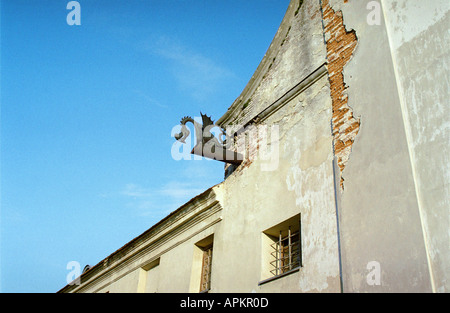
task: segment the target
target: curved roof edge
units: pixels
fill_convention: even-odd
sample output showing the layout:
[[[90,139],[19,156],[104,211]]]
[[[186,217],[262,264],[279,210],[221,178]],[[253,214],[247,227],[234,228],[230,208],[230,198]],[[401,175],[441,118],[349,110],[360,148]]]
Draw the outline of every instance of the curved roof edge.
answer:
[[[223,116],[218,119],[216,123],[218,126],[223,127],[233,120],[238,116],[241,103],[245,103],[253,94],[263,78],[266,72],[268,71],[273,58],[278,52],[284,39],[289,31],[291,24],[296,12],[296,3],[298,7],[298,0],[291,0],[281,23],[269,47],[257,68],[247,84],[241,93],[228,109]]]

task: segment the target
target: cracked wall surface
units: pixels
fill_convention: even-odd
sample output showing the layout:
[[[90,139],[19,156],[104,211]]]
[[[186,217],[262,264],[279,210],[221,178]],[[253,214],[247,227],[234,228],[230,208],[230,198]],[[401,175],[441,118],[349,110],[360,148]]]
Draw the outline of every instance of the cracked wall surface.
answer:
[[[348,161],[355,138],[358,133],[360,126],[360,120],[354,117],[353,111],[348,104],[348,97],[346,90],[348,87],[344,81],[344,77],[343,73],[344,67],[350,60],[357,45],[357,38],[355,30],[347,31],[343,19],[342,12],[333,10],[328,0],[322,0],[323,21],[327,52],[328,68],[332,102],[332,129],[334,140],[334,149],[341,175],[340,185],[342,190],[344,187],[344,178],[342,173]]]
[[[260,272],[261,264],[240,265],[238,259],[223,258],[224,267],[236,269],[234,275],[220,273],[225,292],[234,290],[230,286],[236,285],[238,291],[277,292],[282,289],[291,292],[336,292],[340,290],[335,208],[334,203],[333,154],[333,138],[329,128],[332,111],[329,82],[324,64],[326,60],[326,48],[324,44],[320,1],[315,0],[291,1],[291,7],[287,14],[287,23],[281,26],[280,38],[273,43],[279,46],[266,54],[267,64],[254,74],[254,81],[258,82],[252,90],[251,82],[227,113],[224,127],[227,123],[242,125],[254,120],[253,127],[278,125],[279,134],[276,144],[279,155],[274,163],[261,157],[260,152],[269,144],[263,140],[253,140],[238,149],[248,157],[223,183],[224,203],[229,219],[225,215],[222,225],[224,233],[228,234],[230,240],[227,245],[232,254],[239,253],[243,259],[262,260],[260,232],[296,214],[301,214],[303,266],[298,273],[254,288],[250,282],[261,280]],[[255,119],[291,91],[319,68],[322,74],[307,83],[291,96],[285,98],[272,113],[261,119]],[[241,241],[245,237],[251,244],[243,251]],[[253,277],[250,281],[245,277]]]

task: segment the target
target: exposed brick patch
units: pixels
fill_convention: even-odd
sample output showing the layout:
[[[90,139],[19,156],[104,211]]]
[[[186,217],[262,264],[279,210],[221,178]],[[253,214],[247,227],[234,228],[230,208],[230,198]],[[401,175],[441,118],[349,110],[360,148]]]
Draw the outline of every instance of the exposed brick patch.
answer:
[[[357,39],[355,31],[347,31],[343,22],[342,11],[334,11],[331,7],[328,0],[322,0],[323,22],[326,41],[329,78],[331,91],[332,105],[332,123],[335,154],[338,159],[338,164],[341,174],[341,191],[344,187],[344,181],[342,174],[350,155],[352,146],[360,127],[360,121],[353,116],[353,111],[348,105],[348,97],[345,92],[348,87],[345,85],[343,72],[344,66],[349,62],[357,44]]]
[[[239,166],[228,164],[225,165],[225,178],[232,173],[241,174],[243,170],[247,168],[252,164],[256,157],[260,146],[260,141],[254,132],[255,128],[251,128],[252,131],[247,130],[240,132],[240,134],[235,136],[233,141],[233,145],[231,150],[235,151],[241,154],[244,158],[242,162]],[[252,138],[252,140],[249,139]]]

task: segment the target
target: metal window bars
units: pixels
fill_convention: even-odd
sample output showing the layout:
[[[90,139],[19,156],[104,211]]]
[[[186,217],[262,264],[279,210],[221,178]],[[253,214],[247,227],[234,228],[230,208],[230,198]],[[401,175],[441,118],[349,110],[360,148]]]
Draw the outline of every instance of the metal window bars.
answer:
[[[212,255],[213,247],[211,246],[203,250],[203,260],[201,277],[200,292],[206,292],[210,289],[211,283],[211,273]]]
[[[275,277],[282,274],[300,266],[301,266],[300,236],[300,231],[291,232],[291,227],[289,227],[287,234],[284,238],[281,230],[277,241],[270,245],[275,250],[270,253],[274,259],[269,263],[275,268],[270,271]]]

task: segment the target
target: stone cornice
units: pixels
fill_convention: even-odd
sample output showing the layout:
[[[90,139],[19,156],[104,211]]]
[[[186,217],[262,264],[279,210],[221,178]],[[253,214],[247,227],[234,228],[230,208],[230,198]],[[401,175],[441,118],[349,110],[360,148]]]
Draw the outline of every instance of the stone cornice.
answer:
[[[142,234],[131,241],[104,259],[88,271],[81,275],[81,285],[67,285],[58,292],[81,292],[88,288],[98,290],[102,288],[97,286],[110,282],[112,273],[116,273],[122,270],[130,264],[149,253],[155,251],[165,243],[183,234],[188,230],[215,214],[223,210],[220,204],[216,197],[212,187],[201,194],[195,197]],[[193,235],[191,235],[180,239],[178,242],[165,249],[165,252],[173,248]],[[152,255],[152,259],[146,260],[145,264],[138,264],[142,267],[156,257]],[[119,279],[131,271],[128,269],[125,273],[120,273]],[[212,224],[221,221],[216,219]]]
[[[328,73],[326,63],[324,63],[304,78],[297,84],[289,90],[282,96],[251,119],[245,126],[249,124],[262,122],[292,99],[301,93],[317,81]]]

